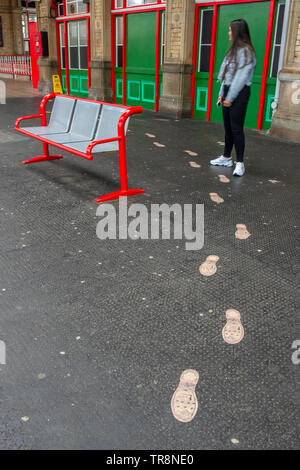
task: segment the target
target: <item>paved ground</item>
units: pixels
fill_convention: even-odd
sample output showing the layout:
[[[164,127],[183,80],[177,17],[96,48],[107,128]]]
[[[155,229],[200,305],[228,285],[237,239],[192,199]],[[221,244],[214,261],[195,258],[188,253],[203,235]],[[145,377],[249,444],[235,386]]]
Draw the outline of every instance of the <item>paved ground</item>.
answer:
[[[21,160],[40,154],[41,144],[13,131],[14,122],[17,117],[38,112],[39,97],[8,98],[7,104],[0,106],[1,177],[0,186],[0,339],[6,342],[7,364],[0,366],[0,448],[45,449],[296,449],[299,445],[300,366],[292,363],[292,343],[300,337],[299,309],[297,303],[299,271],[299,145],[275,140],[251,130],[247,131],[247,174],[242,178],[232,178],[230,169],[209,168],[209,159],[222,153],[223,130],[221,125],[193,120],[163,120],[146,112],[131,121],[127,143],[129,180],[131,185],[147,189],[147,194],[132,198],[130,202],[157,203],[205,203],[205,244],[201,251],[185,251],[184,241],[99,240],[96,236],[96,207],[93,197],[118,189],[118,167],[116,154],[99,155],[92,163],[68,154],[63,160],[22,167]],[[176,421],[171,413],[170,401],[182,370],[196,368],[200,377],[196,390],[199,408],[195,419],[187,425]],[[241,311],[245,338],[235,346],[224,343],[222,332],[228,307]],[[199,274],[199,267],[210,253],[220,257],[217,274],[208,278]],[[242,241],[235,238],[235,223],[246,223],[251,238]],[[218,205],[210,201],[209,192],[217,192],[226,202]],[[223,173],[231,179],[229,184],[220,183],[217,175]],[[189,161],[200,163],[201,168],[190,168]],[[197,152],[198,156],[190,158],[185,149]],[[158,149],[152,144],[154,140],[166,145]],[[154,134],[156,139],[145,136],[146,132]],[[240,442],[233,445],[232,437]]]

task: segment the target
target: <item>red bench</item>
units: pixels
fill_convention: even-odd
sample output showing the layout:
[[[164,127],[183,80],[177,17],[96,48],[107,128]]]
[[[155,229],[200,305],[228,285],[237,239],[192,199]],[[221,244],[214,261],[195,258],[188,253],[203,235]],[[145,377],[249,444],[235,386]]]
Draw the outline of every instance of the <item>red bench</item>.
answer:
[[[130,196],[146,192],[140,189],[128,189],[127,174],[125,137],[130,116],[143,112],[142,107],[130,107],[52,93],[43,98],[40,105],[40,114],[30,116],[20,117],[15,124],[15,130],[43,142],[43,155],[22,161],[26,164],[63,158],[63,155],[49,155],[49,145],[90,160],[94,158],[92,153],[115,151],[119,151],[119,160],[121,189],[95,199],[96,203],[117,199],[122,196]],[[21,121],[34,118],[41,118],[41,126],[24,128],[19,127]],[[49,123],[47,126],[46,111],[46,105],[49,100],[55,98]]]

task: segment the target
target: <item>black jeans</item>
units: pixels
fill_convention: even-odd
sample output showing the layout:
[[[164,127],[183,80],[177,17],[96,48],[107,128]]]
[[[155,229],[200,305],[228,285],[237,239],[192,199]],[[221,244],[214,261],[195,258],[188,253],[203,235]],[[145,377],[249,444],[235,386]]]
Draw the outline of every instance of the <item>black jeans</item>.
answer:
[[[245,146],[244,124],[247,107],[250,96],[250,86],[245,85],[236,98],[230,107],[222,106],[224,126],[225,130],[225,141],[224,156],[230,158],[233,146],[235,146],[237,162],[243,162]],[[230,86],[224,85],[224,98],[225,100]]]

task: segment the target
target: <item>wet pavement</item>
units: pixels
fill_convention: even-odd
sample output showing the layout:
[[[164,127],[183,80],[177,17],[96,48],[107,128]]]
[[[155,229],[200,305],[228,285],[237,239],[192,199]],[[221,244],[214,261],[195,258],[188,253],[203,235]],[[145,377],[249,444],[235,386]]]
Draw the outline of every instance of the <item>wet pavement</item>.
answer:
[[[232,178],[232,168],[211,168],[208,161],[222,153],[224,136],[221,124],[188,119],[172,120],[146,112],[131,119],[127,139],[127,151],[129,186],[145,189],[146,193],[129,199],[128,203],[143,203],[150,210],[151,204],[205,204],[205,241],[202,250],[186,251],[185,240],[99,240],[96,235],[97,218],[94,198],[120,188],[117,153],[98,154],[92,162],[65,153],[65,159],[23,166],[20,161],[41,154],[41,143],[13,131],[15,119],[20,116],[38,113],[40,97],[11,92],[5,105],[0,105],[0,146],[1,150],[0,195],[0,338],[6,345],[6,364],[0,365],[0,449],[299,449],[300,365],[292,360],[294,341],[300,340],[299,299],[299,189],[300,145],[277,140],[253,130],[246,130],[246,175],[241,178]],[[196,386],[197,412],[190,422],[177,421],[171,412],[171,401],[183,370],[194,369],[200,375]],[[225,330],[227,310],[238,311],[243,329],[237,334],[238,342],[230,344],[223,339],[235,337],[236,330]],[[237,230],[251,235],[236,238]],[[200,269],[201,264],[216,263]]]

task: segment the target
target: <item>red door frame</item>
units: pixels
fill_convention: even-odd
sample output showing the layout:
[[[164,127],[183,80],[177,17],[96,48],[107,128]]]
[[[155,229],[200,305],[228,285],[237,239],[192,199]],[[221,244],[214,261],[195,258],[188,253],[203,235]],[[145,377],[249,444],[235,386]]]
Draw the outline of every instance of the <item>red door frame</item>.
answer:
[[[91,55],[90,50],[90,13],[89,4],[87,4],[87,10],[86,14],[79,15],[66,15],[66,0],[63,0],[63,17],[58,17],[57,15],[56,22],[57,48],[58,54],[58,68],[60,79],[62,82],[61,69],[60,44],[59,24],[63,22],[64,28],[65,56],[66,76],[66,84],[67,94],[70,94],[69,70],[68,51],[68,41],[67,26],[67,22],[71,21],[82,20],[84,19],[87,20],[87,50],[88,72],[88,88],[90,88],[91,81],[90,66],[89,64]]]
[[[196,3],[194,35],[193,54],[193,68],[191,92],[192,108],[192,117],[194,114],[195,102],[195,76],[197,64],[197,49],[199,33],[199,11],[200,7],[209,6],[214,6],[212,36],[212,41],[210,61],[208,95],[206,120],[210,120],[211,114],[212,88],[214,68],[215,66],[215,58],[216,36],[218,21],[218,7],[221,5],[247,3],[252,3],[270,1],[270,6],[265,51],[260,98],[259,110],[257,124],[257,129],[260,130],[262,129],[263,116],[265,104],[266,83],[268,72],[271,48],[272,36],[274,23],[276,0],[235,0],[227,1],[222,0],[218,1],[213,1],[205,3]]]
[[[157,12],[156,23],[156,41],[155,64],[155,97],[154,110],[158,112],[159,102],[159,77],[160,55],[160,46],[161,18],[160,12],[165,10],[166,6],[161,0],[157,0],[157,2],[150,4],[148,8],[135,6],[131,7],[126,7],[126,0],[123,0],[123,7],[119,9],[115,8],[115,0],[111,0],[112,16],[111,26],[112,38],[111,42],[112,46],[112,79],[113,101],[114,104],[116,99],[115,78],[115,26],[115,17],[122,15],[123,21],[123,69],[122,73],[123,87],[123,93],[122,104],[126,105],[126,96],[127,92],[126,81],[126,18],[127,14],[144,12],[155,11]]]

